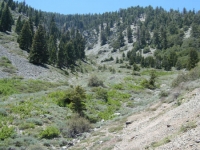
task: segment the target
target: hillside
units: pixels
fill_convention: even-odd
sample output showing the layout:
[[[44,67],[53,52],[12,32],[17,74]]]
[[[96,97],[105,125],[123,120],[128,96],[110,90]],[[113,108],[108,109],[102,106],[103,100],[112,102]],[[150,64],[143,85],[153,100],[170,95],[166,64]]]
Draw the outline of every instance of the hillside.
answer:
[[[168,12],[161,8],[154,9],[150,6],[145,8],[137,6],[115,12],[108,12],[100,15],[64,15],[39,11],[23,3],[18,3],[4,0],[5,6],[1,0],[1,9],[5,12],[7,4],[14,20],[10,29],[4,30],[1,20],[0,24],[0,149],[5,150],[50,150],[54,149],[67,150],[89,149],[93,150],[100,149],[104,150],[157,149],[200,149],[200,105],[199,101],[200,83],[199,49],[200,29],[198,22],[199,13],[185,10],[181,12],[174,10]],[[42,50],[48,54],[43,56]],[[17,30],[21,23],[21,30]],[[37,48],[41,51],[34,52]],[[35,38],[40,36],[41,40]],[[30,57],[34,58],[33,62]]]

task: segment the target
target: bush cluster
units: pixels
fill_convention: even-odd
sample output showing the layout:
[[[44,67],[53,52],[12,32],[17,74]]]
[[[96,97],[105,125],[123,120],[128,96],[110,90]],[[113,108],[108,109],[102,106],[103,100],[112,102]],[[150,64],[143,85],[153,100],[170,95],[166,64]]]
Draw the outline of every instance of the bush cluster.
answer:
[[[77,114],[74,115],[69,119],[67,123],[68,131],[68,137],[74,138],[75,137],[76,137],[82,133],[87,132],[92,128],[92,127],[89,121],[86,119],[82,117]]]
[[[39,135],[41,139],[42,138],[51,139],[59,136],[60,132],[58,128],[54,126],[50,126],[45,129],[46,130],[41,131]]]
[[[3,126],[0,130],[0,140],[4,140],[12,136],[13,134],[14,136],[15,131],[14,133],[14,128],[11,127],[10,129],[8,126]]]
[[[98,77],[94,75],[90,77],[88,84],[88,86],[93,87],[103,86],[102,87],[104,86],[103,81],[98,78]]]

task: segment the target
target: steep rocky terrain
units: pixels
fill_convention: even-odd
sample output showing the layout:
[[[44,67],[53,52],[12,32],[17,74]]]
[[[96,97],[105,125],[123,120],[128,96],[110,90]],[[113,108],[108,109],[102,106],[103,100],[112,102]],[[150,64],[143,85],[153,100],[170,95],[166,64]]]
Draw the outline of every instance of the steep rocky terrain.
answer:
[[[194,90],[183,95],[181,100],[184,101],[182,105],[178,106],[175,102],[169,103],[164,103],[160,102],[153,105],[146,110],[129,116],[126,121],[120,121],[113,122],[97,130],[97,134],[90,136],[85,142],[81,142],[77,147],[71,149],[78,149],[78,147],[84,147],[87,149],[100,149],[129,150],[152,149],[164,150],[162,149],[171,150],[170,149],[174,150],[178,149],[183,150],[189,150],[191,149],[196,150],[200,149],[200,111],[200,105],[199,101],[200,97],[200,89],[198,88]],[[131,124],[125,125],[126,122],[130,122]],[[122,127],[118,131],[117,127]],[[111,129],[117,130],[113,132]],[[107,137],[107,140],[103,138],[103,137]],[[96,142],[95,139],[100,139]]]

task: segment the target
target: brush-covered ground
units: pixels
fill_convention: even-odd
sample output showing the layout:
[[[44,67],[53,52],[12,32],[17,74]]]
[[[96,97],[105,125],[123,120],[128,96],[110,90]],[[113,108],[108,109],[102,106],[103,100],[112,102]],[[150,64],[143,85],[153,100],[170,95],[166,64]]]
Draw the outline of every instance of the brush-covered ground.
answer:
[[[60,70],[54,67],[46,65],[42,66],[37,66],[29,63],[27,58],[28,54],[18,48],[16,33],[11,32],[9,33],[0,33],[0,149],[5,149],[19,150],[26,149],[30,150],[43,149],[121,149],[199,149],[200,137],[199,132],[200,120],[199,116],[200,112],[199,98],[200,68],[198,67],[191,71],[175,71],[153,70],[150,68],[142,68],[138,71],[133,71],[133,67],[128,65],[128,61],[121,55],[131,49],[131,45],[126,46],[113,55],[111,53],[108,45],[106,55],[101,52],[94,55],[91,51],[104,50],[106,46],[99,48],[96,47],[86,52],[88,58],[86,62],[78,62],[74,72],[67,70]],[[73,92],[77,86],[81,86],[85,91],[86,96],[85,101],[86,110],[84,112],[84,118],[76,115],[72,110],[70,105],[61,106],[59,102],[66,96],[66,93]],[[118,57],[124,61],[116,64],[115,60],[101,63],[102,60],[110,57],[112,55],[114,58]],[[154,88],[148,85],[152,72],[156,76]],[[92,86],[93,81],[97,82],[99,86],[96,87]],[[126,122],[130,123],[126,126]]]

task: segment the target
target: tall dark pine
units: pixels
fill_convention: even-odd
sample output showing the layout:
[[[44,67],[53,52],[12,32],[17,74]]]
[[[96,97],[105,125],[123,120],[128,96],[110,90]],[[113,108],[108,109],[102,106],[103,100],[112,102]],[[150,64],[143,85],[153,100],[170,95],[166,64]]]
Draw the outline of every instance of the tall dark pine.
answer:
[[[132,43],[133,42],[132,35],[132,31],[130,26],[128,26],[127,31],[127,33],[128,43]]]
[[[20,34],[22,28],[22,24],[21,17],[20,15],[17,20],[15,31],[17,34]]]
[[[59,34],[58,31],[58,29],[56,25],[56,23],[54,17],[55,19],[54,15],[51,19],[50,26],[50,35],[52,35],[57,39]]]
[[[76,59],[74,46],[72,42],[70,40],[69,42],[65,44],[65,48],[67,55],[67,66],[70,67],[70,66],[75,64]]]
[[[63,40],[61,39],[59,46],[58,54],[57,65],[60,69],[61,68],[64,67],[67,57],[67,55],[65,51],[65,45]]]
[[[30,16],[28,21],[29,21],[30,30],[31,30],[32,37],[33,39],[34,33],[34,28],[32,18],[31,20]]]
[[[7,31],[11,31],[11,28],[13,23],[13,19],[8,6],[7,4],[4,8],[4,9],[1,16],[0,25],[0,31],[4,31],[3,32]]]
[[[26,21],[23,26],[19,37],[19,47],[24,50],[28,50],[31,46],[32,42],[32,36],[30,26],[28,21]]]
[[[120,32],[118,39],[119,46],[122,47],[126,44],[123,43],[125,42],[124,37],[122,32]]]
[[[189,57],[187,69],[190,70],[196,66],[199,61],[198,54],[198,53],[195,49],[191,48],[189,55]]]
[[[32,48],[30,52],[29,59],[30,62],[36,64],[43,64],[47,62],[48,60],[48,53],[46,40],[45,35],[45,31],[42,25],[39,25],[38,29],[34,36],[33,41]]]
[[[49,59],[48,63],[49,61],[49,64],[55,65],[57,61],[57,49],[56,38],[52,35],[51,35],[48,41],[48,47]]]
[[[107,41],[107,39],[105,34],[102,30],[101,32],[101,38],[100,36],[101,40],[101,46],[105,45]]]
[[[76,54],[76,59],[84,59],[85,57],[85,50],[84,52],[85,48],[85,40],[82,36],[78,30],[76,32],[76,37],[74,41],[75,41],[74,44],[75,54],[76,52],[75,56]]]

